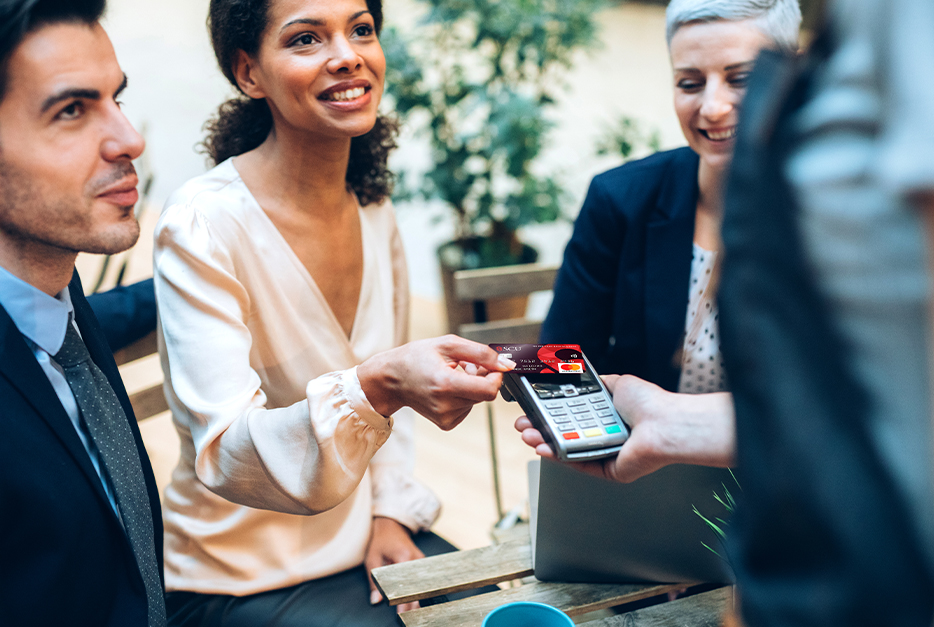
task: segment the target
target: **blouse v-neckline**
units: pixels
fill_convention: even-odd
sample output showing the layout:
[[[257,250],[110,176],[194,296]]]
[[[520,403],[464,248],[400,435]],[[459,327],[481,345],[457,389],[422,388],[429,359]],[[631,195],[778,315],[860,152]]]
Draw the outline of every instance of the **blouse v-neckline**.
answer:
[[[357,336],[362,307],[372,274],[370,267],[371,256],[367,242],[367,226],[360,206],[355,194],[353,195],[361,226],[361,244],[363,252],[363,268],[360,287],[350,334],[347,334],[314,278],[279,229],[259,203],[240,175],[231,157],[228,163],[234,174],[237,182],[243,189],[253,208],[261,215],[261,219],[282,247],[286,255],[321,305],[337,335],[345,340],[347,348],[354,354],[353,346]]]

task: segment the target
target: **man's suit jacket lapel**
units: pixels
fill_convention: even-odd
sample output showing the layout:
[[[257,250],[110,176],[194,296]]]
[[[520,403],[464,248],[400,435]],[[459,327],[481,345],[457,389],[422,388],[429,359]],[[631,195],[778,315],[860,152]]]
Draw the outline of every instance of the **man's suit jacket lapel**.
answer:
[[[680,375],[680,365],[674,362],[683,337],[689,293],[690,271],[692,259],[696,204],[698,199],[697,168],[677,168],[673,165],[666,171],[656,206],[649,218],[646,236],[645,322],[649,377],[668,390],[676,392]],[[691,153],[696,163],[697,157]]]
[[[0,305],[0,372],[20,393],[32,406],[40,419],[44,420],[78,467],[92,485],[95,492],[109,510],[111,507],[98,476],[72,422],[61,404],[55,391],[20,332],[4,308]],[[33,416],[23,416],[22,420],[34,420]]]

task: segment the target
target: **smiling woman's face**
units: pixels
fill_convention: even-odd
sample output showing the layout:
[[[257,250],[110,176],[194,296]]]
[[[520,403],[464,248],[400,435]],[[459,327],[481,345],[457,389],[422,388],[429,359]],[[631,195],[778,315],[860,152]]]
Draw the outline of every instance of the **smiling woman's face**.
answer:
[[[241,87],[252,98],[266,98],[278,122],[314,133],[332,137],[356,137],[371,130],[376,120],[385,74],[385,60],[375,29],[373,16],[369,13],[365,0],[272,0],[269,11],[269,23],[256,56],[249,61],[247,74],[238,71]]]
[[[674,76],[674,106],[683,132],[690,146],[707,166],[719,170],[727,167],[733,151],[740,104],[745,93],[748,76],[760,50],[771,45],[771,41],[751,20],[738,21],[720,21],[690,24],[677,29],[671,41],[670,52]]]

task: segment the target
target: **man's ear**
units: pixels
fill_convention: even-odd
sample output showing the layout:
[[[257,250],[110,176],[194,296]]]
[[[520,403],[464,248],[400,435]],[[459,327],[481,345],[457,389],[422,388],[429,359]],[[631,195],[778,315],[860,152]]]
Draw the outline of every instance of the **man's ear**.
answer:
[[[233,61],[233,74],[241,91],[247,96],[254,99],[261,99],[267,96],[257,81],[258,77],[258,68],[255,59],[242,50],[238,50]]]

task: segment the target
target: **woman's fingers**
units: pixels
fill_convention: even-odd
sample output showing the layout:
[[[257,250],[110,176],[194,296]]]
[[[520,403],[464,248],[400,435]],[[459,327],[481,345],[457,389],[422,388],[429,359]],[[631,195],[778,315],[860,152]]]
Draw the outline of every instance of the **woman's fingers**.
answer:
[[[417,341],[372,357],[356,368],[360,385],[375,410],[389,416],[403,406],[408,406],[447,431],[460,423],[476,403],[495,400],[502,382],[502,372],[512,368],[514,363],[500,357],[497,352],[485,345],[451,335],[440,338]]]
[[[484,368],[491,372],[504,372],[512,370],[516,363],[504,357],[488,346],[452,335],[448,335],[438,340],[438,351],[454,363],[468,362]]]
[[[468,375],[475,376],[477,375],[479,371],[476,365],[471,363],[462,361],[459,365]]]
[[[541,444],[545,443],[545,440],[539,431],[533,428],[530,428],[523,431],[521,435],[523,442],[533,448],[537,448]]]
[[[538,455],[542,457],[551,459],[555,458],[554,452],[551,448],[545,441],[541,433],[533,426],[531,421],[525,416],[521,416],[516,420],[515,427],[521,434],[521,438],[525,444],[533,448]]]
[[[438,391],[441,395],[458,399],[464,399],[474,403],[495,400],[502,382],[502,374],[494,372],[484,376],[470,375],[465,372],[450,370],[448,375],[441,380]]]
[[[402,604],[398,605],[396,609],[398,614],[412,610],[417,609],[421,606],[418,601],[414,601],[414,602]]]
[[[556,457],[553,451],[550,446],[546,443],[542,443],[535,447],[535,452],[541,457],[551,459],[555,459]]]

